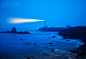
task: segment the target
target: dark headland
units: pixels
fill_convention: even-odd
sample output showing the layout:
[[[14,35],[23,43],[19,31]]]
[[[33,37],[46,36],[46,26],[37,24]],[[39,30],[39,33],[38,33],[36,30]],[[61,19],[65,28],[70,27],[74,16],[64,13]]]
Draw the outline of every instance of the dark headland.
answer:
[[[50,32],[57,32],[63,29],[63,27],[52,27],[44,26],[46,27],[42,27],[37,30],[37,31],[41,31]]]
[[[0,32],[1,33],[11,33],[22,34],[32,34],[27,31],[25,31],[17,32],[17,31],[15,27],[14,27],[10,30],[12,31]]]
[[[60,35],[64,37],[64,39],[75,39],[83,41],[85,44],[80,46],[81,47],[77,48],[77,51],[72,51],[71,49],[71,52],[75,52],[78,53],[78,56],[85,56],[86,54],[85,50],[86,52],[86,26],[75,26],[77,27],[73,27],[65,28],[59,31],[58,35]]]
[[[60,35],[67,39],[78,39],[86,43],[86,26],[77,26],[75,27],[65,28],[60,31],[59,31],[58,35]]]

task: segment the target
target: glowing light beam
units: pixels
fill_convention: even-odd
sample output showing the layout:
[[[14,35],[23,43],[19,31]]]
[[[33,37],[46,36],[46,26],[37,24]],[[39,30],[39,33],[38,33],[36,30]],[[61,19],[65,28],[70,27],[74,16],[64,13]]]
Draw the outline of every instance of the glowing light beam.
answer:
[[[16,18],[10,18],[9,21],[9,23],[20,23],[31,22],[35,22],[42,21],[46,21],[44,20],[33,19],[28,19]]]

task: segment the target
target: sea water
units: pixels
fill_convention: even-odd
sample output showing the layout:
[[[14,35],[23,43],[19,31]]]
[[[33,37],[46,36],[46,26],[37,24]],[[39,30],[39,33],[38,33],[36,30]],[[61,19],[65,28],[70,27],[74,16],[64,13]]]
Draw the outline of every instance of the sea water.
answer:
[[[34,59],[35,59],[36,56],[38,56],[37,58],[41,57],[40,56],[41,53],[43,55],[41,55],[42,57],[46,56],[47,58],[47,56],[55,54],[55,52],[58,53],[64,53],[64,51],[71,50],[73,50],[77,48],[81,45],[84,44],[84,43],[78,40],[72,39],[65,39],[64,41],[63,37],[59,36],[58,33],[59,32],[48,32],[34,31],[28,31],[32,34],[20,34],[6,33],[0,33],[0,58],[7,59],[20,59],[18,58],[22,59],[20,58],[27,59],[25,58],[30,57]],[[54,53],[52,54],[52,48],[54,51]],[[52,36],[55,36],[55,38],[52,38]],[[51,43],[53,44],[48,44]],[[49,54],[50,52],[51,54]],[[23,40],[20,40],[21,39]]]

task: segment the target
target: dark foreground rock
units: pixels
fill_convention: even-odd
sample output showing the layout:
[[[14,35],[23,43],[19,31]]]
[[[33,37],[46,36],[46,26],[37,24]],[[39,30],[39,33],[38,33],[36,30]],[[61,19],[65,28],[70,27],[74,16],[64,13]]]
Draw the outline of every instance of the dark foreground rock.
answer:
[[[27,59],[30,59],[28,56]]]
[[[21,38],[20,40],[22,40]]]
[[[86,54],[86,45],[84,45],[86,44],[82,45],[78,48],[76,49],[78,50],[68,50],[71,52],[78,55],[75,57],[79,58],[79,56],[81,56],[85,58]]]
[[[31,43],[26,43],[29,44]]]
[[[57,36],[52,36],[52,38],[55,38]]]
[[[62,31],[59,31],[58,35],[60,35],[64,37],[64,39],[70,39],[68,38],[75,39],[79,39],[84,42],[86,43],[86,26],[79,26],[75,27],[67,28],[60,30]]]
[[[53,44],[51,42],[48,44]]]
[[[32,43],[35,45],[36,45],[36,43]]]
[[[70,51],[74,53],[77,53],[78,54],[77,57],[80,56],[85,56],[86,54],[85,55],[86,48],[86,26],[79,26],[75,27],[67,28],[60,30],[62,31],[59,31],[58,35],[60,35],[64,37],[64,39],[77,39],[83,41],[85,44],[80,46],[81,47],[77,48],[77,51],[71,50]]]
[[[54,52],[54,49],[52,49],[52,52]]]

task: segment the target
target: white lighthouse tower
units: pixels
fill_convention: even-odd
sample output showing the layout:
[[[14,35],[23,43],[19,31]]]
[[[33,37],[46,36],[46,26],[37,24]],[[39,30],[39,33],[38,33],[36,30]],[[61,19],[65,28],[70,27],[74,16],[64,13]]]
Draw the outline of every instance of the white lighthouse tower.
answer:
[[[44,27],[46,27],[46,19],[44,22]]]

